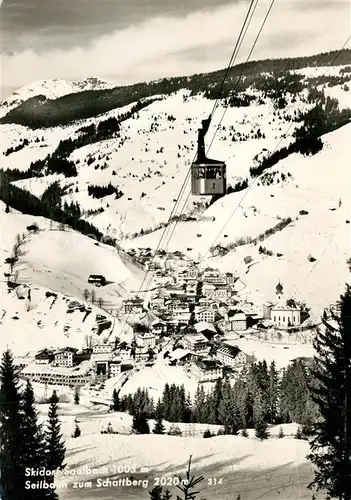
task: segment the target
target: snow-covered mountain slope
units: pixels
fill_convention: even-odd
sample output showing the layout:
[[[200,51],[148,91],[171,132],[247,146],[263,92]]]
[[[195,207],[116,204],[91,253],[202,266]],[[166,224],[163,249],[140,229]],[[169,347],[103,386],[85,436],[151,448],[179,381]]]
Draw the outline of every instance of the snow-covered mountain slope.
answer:
[[[1,229],[0,258],[0,272],[2,276],[0,286],[0,317],[2,337],[2,347],[8,345],[17,354],[22,354],[32,349],[50,344],[57,346],[70,344],[81,348],[86,335],[95,335],[100,334],[99,324],[106,323],[106,328],[102,334],[113,337],[130,332],[115,315],[121,306],[122,297],[128,296],[129,291],[139,287],[143,274],[130,263],[125,264],[114,249],[70,229],[41,217],[35,217],[18,213],[5,213],[5,206],[0,201],[0,225]],[[19,250],[19,257],[13,268],[13,275],[19,287],[8,287],[6,275],[9,271],[9,265],[4,261],[13,255],[13,247],[18,237],[22,240]],[[90,274],[103,274],[107,281],[106,286],[97,288],[87,282]],[[26,228],[36,223],[39,229],[36,233]],[[92,293],[96,295],[92,305]]]
[[[70,178],[55,174],[13,182],[19,187],[40,197],[49,184],[57,180],[66,191],[61,202],[78,203],[85,218],[105,234],[116,237],[124,248],[148,247],[156,248],[171,213],[177,216],[180,212],[197,217],[196,221],[179,223],[173,233],[174,225],[169,226],[161,248],[172,251],[179,250],[206,265],[210,264],[240,274],[246,285],[247,298],[260,301],[271,298],[278,280],[283,281],[285,293],[323,308],[337,298],[345,280],[346,262],[349,252],[349,205],[347,192],[350,178],[348,167],[350,156],[348,141],[350,124],[323,137],[324,147],[319,153],[310,157],[294,154],[267,170],[255,181],[250,175],[250,167],[255,166],[255,157],[261,157],[292,143],[294,130],[302,125],[297,119],[299,113],[312,108],[310,78],[323,78],[313,89],[338,99],[340,109],[347,107],[349,91],[345,82],[351,75],[345,70],[342,82],[328,86],[328,78],[338,78],[343,67],[304,68],[294,72],[304,76],[305,87],[300,93],[286,94],[286,105],[280,110],[277,101],[250,87],[245,93],[253,98],[250,106],[228,107],[224,113],[223,101],[216,112],[207,137],[207,145],[211,144],[209,156],[226,160],[228,182],[231,186],[246,178],[250,187],[226,196],[202,212],[210,198],[190,196],[190,182],[186,183],[182,197],[180,191],[190,164],[195,155],[197,131],[201,121],[212,110],[213,102],[201,94],[191,95],[186,89],[159,97],[121,122],[120,131],[111,139],[97,141],[75,149],[68,158],[74,162],[78,176]],[[32,162],[52,154],[62,140],[79,137],[81,127],[101,124],[108,119],[130,112],[135,103],[68,126],[33,130],[13,124],[0,125],[3,168],[26,170]],[[289,217],[293,220],[287,226],[256,245],[241,246],[221,257],[212,257],[210,247],[234,245],[237,239],[244,237],[256,238]],[[94,199],[87,189],[92,186],[106,186],[110,183],[122,192],[123,196],[109,195]],[[260,245],[273,252],[272,256],[257,252]],[[251,262],[245,263],[244,257],[252,258]]]
[[[96,77],[88,77],[80,81],[73,81],[53,79],[41,80],[32,83],[17,90],[0,103],[0,118],[6,114],[12,109],[29,99],[37,96],[42,95],[49,99],[54,99],[69,94],[79,92],[86,90],[100,90],[115,87],[115,84],[108,82]]]
[[[342,292],[347,275],[346,259],[350,257],[350,235],[351,203],[349,195],[349,188],[351,181],[349,140],[351,129],[351,124],[322,137],[325,146],[318,154],[307,158],[295,153],[268,170],[273,180],[271,184],[265,186],[262,178],[251,184],[248,189],[228,195],[215,203],[202,214],[209,219],[205,222],[180,222],[168,232],[174,231],[168,246],[169,251],[177,250],[197,256],[201,253],[201,264],[238,273],[246,285],[243,295],[257,303],[273,298],[276,284],[281,280],[287,298],[294,296],[297,300],[303,300],[314,307],[324,307],[337,299]],[[212,257],[210,249],[217,245],[225,247],[242,238],[256,238],[289,217],[293,220],[284,228],[256,243],[238,246],[223,256]],[[126,248],[150,247],[156,248],[163,233],[159,231],[123,243]],[[259,254],[259,246],[265,247],[273,255]],[[245,257],[250,257],[249,262],[245,263]],[[310,256],[316,260],[311,262]]]
[[[73,179],[60,178],[61,185],[73,184],[65,201],[77,201],[83,210],[105,210],[88,219],[101,230],[119,238],[128,235],[155,228],[159,224],[167,221],[177,198],[191,162],[195,156],[197,131],[201,119],[208,115],[213,103],[201,96],[189,97],[187,91],[180,91],[151,104],[129,119],[122,123],[120,137],[95,143],[76,149],[69,158],[76,164],[78,176]],[[301,124],[290,120],[300,111],[310,108],[303,94],[291,99],[285,110],[275,110],[271,99],[263,99],[246,107],[228,108],[211,147],[211,156],[225,159],[228,171],[228,184],[234,184],[241,179],[249,178],[249,169],[253,164],[254,157],[265,149],[272,151],[291,142],[293,131]],[[125,112],[129,106],[81,123],[67,127],[32,131],[16,125],[0,125],[3,138],[1,146],[3,154],[10,148],[18,146],[25,138],[29,138],[29,145],[2,158],[3,167],[24,170],[33,162],[53,153],[61,140],[77,137],[79,128]],[[100,199],[94,199],[87,193],[88,185],[106,185],[110,182],[125,194],[117,200],[113,194]],[[57,177],[21,180],[17,185],[37,195],[42,193],[49,182],[53,182]],[[184,199],[184,212],[188,213],[194,209],[194,204],[205,199],[189,195],[188,200]],[[215,132],[224,108],[219,108],[208,133],[209,143]],[[340,102],[344,99],[345,91],[339,88]],[[185,192],[189,194],[190,182],[186,183]],[[260,100],[260,95],[256,91],[255,96]]]

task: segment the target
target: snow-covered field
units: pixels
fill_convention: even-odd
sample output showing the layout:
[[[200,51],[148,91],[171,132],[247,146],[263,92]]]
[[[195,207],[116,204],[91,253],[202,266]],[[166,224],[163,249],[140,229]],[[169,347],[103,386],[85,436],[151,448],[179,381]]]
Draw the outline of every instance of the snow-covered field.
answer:
[[[1,246],[0,251],[0,271],[3,277],[0,283],[0,324],[2,335],[2,348],[10,347],[17,354],[23,354],[28,351],[50,345],[59,346],[69,345],[82,347],[86,335],[91,335],[97,323],[96,314],[103,314],[111,323],[111,327],[104,331],[103,335],[120,336],[123,331],[125,335],[130,331],[114,314],[120,309],[122,298],[128,296],[128,291],[139,287],[143,274],[129,262],[125,265],[114,248],[95,241],[68,228],[64,231],[59,230],[58,224],[43,218],[14,213],[5,213],[4,206],[0,201]],[[4,276],[9,267],[4,261],[11,255],[16,236],[26,234],[19,259],[14,268],[18,281],[21,285],[9,293]],[[88,283],[89,274],[103,274],[107,280],[107,286],[96,288]],[[69,304],[75,301],[93,310],[88,315],[78,310],[68,311]],[[39,228],[38,233],[28,232],[26,227],[36,222]],[[96,302],[91,305],[91,294],[94,290]],[[89,291],[89,298],[84,298],[84,290]],[[31,301],[27,300],[30,289]],[[56,297],[46,294],[56,293]]]
[[[131,435],[132,417],[122,412],[107,412],[106,408],[89,406],[83,404],[59,403],[59,413],[67,448],[66,467],[56,478],[60,500],[71,500],[80,498],[109,500],[117,498],[121,500],[137,499],[144,500],[149,498],[148,493],[157,483],[157,478],[164,476],[170,481],[176,474],[184,477],[187,462],[192,454],[193,475],[205,477],[199,486],[200,498],[223,500],[235,500],[239,494],[247,500],[258,500],[263,497],[272,500],[284,498],[310,500],[311,495],[306,486],[312,479],[312,468],[305,458],[309,450],[307,441],[293,439],[297,429],[296,423],[269,427],[270,438],[262,443],[255,438],[253,429],[249,429],[247,439],[240,436],[217,436],[206,440],[201,436],[207,428],[216,434],[221,426],[202,424],[177,424],[183,436]],[[108,478],[112,481],[125,478],[140,481],[139,485],[123,486],[111,484],[103,486],[102,481]],[[41,422],[46,419],[48,404],[42,404],[38,407]],[[76,420],[81,430],[81,436],[75,439],[71,436]],[[110,423],[116,434],[100,434]],[[172,493],[176,495],[176,487],[167,482]],[[277,439],[281,426],[285,438]],[[167,432],[172,424],[163,421]],[[149,425],[152,431],[155,422],[150,420]],[[82,483],[76,488],[74,482]],[[317,499],[324,497],[316,495]]]
[[[306,487],[312,478],[311,466],[305,458],[308,451],[308,442],[292,438],[297,426],[293,424],[283,425],[285,436],[282,440],[277,438],[279,427],[270,428],[271,437],[267,441],[259,442],[250,429],[248,438],[237,436],[219,436],[208,439],[201,437],[191,437],[191,425],[187,437],[145,435],[143,436],[87,434],[84,416],[78,418],[83,434],[77,439],[68,439],[67,468],[56,478],[61,500],[82,498],[93,499],[108,499],[117,498],[122,500],[137,499],[143,500],[149,498],[148,491],[154,487],[162,476],[168,478],[169,484],[176,474],[185,477],[185,470],[190,455],[192,455],[193,475],[205,477],[198,488],[201,493],[199,498],[222,500],[231,500],[239,495],[247,500],[289,498],[310,499],[311,494]],[[112,482],[124,478],[140,481],[138,485],[122,486]],[[196,423],[197,432],[213,427]],[[111,422],[114,430],[118,429],[112,414],[105,422]],[[90,426],[96,426],[97,421],[89,415]],[[125,422],[121,418],[120,429],[122,433],[125,429]],[[169,487],[174,496],[178,490],[173,485]],[[80,488],[73,487],[75,482],[80,482]],[[108,478],[112,481],[108,484],[101,482]]]

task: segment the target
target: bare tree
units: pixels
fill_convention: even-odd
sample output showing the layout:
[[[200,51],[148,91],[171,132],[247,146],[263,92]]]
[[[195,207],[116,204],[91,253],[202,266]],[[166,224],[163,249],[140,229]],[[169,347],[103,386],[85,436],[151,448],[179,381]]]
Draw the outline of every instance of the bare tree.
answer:
[[[96,295],[95,290],[92,290],[91,295],[91,302],[94,304],[96,301]]]
[[[83,296],[85,300],[88,300],[89,296],[89,292],[86,288],[83,293]]]

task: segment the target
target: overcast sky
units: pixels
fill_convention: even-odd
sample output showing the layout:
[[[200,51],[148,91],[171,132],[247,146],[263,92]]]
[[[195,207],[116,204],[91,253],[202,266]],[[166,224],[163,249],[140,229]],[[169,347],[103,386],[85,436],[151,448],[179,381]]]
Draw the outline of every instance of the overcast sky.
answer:
[[[164,76],[184,75],[218,69],[227,65],[236,39],[248,8],[249,0],[60,0],[3,0],[1,8],[2,37],[1,41],[2,59],[2,85],[3,97],[16,88],[40,79],[50,78],[79,79],[89,76],[97,76],[121,84],[160,78]],[[277,0],[251,59],[305,55],[341,48],[350,33],[350,2],[333,0]],[[260,0],[236,62],[245,60],[271,1]]]

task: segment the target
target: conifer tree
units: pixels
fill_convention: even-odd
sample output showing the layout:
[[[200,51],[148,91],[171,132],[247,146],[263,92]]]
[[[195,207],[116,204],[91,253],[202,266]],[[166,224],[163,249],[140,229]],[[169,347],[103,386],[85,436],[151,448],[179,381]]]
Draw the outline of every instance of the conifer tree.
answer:
[[[113,410],[116,411],[120,411],[121,407],[121,402],[120,402],[118,393],[116,389],[114,389],[113,392]]]
[[[156,418],[156,422],[153,431],[154,434],[165,434],[166,429],[164,425],[163,424],[163,409],[162,404],[160,399],[159,399],[156,406],[156,412],[155,410]]]
[[[222,379],[217,379],[215,385],[213,393],[215,418],[215,424],[219,424],[219,415],[218,411],[219,405],[222,395]]]
[[[74,403],[77,405],[79,405],[80,401],[80,397],[79,390],[78,386],[75,387],[74,398]]]
[[[149,434],[150,430],[148,422],[146,413],[143,411],[139,411],[133,418],[132,430],[136,433],[139,434]]]
[[[22,453],[23,448],[22,443],[22,430],[23,420],[21,412],[21,399],[18,387],[18,378],[15,372],[11,350],[6,350],[3,355],[0,367],[0,423],[1,431],[0,454],[1,458],[0,463],[0,468],[3,500],[11,500],[24,497],[24,486],[25,482],[24,473],[24,465]]]
[[[269,371],[269,391],[268,389],[269,397],[269,421],[273,424],[275,421],[277,416],[278,394],[279,396],[278,390],[279,382],[278,373],[276,369],[275,363],[276,362],[272,361]]]
[[[164,424],[163,426],[163,421],[162,416],[159,416],[156,421],[155,426],[153,430],[153,433],[156,434],[165,434],[166,430]]]
[[[241,436],[246,438],[248,437],[248,433],[246,428],[244,428],[243,430],[242,428],[241,435]]]
[[[261,419],[257,421],[255,425],[255,436],[262,441],[269,438],[269,433],[267,428],[268,426],[266,422],[262,419]]]
[[[73,438],[77,438],[81,435],[81,431],[79,427],[77,422],[75,422],[75,425],[74,430],[72,436]]]
[[[58,404],[59,402],[59,396],[58,398],[56,390],[53,390],[53,392],[50,398],[49,399],[49,403],[54,403]]]
[[[61,425],[58,416],[58,398],[55,390],[50,399],[51,400],[48,415],[48,421],[46,433],[46,444],[47,442],[46,451],[46,468],[53,471],[63,467],[64,463],[66,449],[63,437],[61,433]]]
[[[346,285],[346,290],[339,303],[341,311],[337,314],[331,311],[331,321],[323,319],[325,331],[318,330],[314,345],[317,354],[315,358],[315,365],[312,374],[319,384],[310,387],[312,392],[314,402],[318,405],[321,416],[320,420],[313,425],[313,437],[311,443],[311,453],[308,457],[316,467],[315,477],[310,486],[326,490],[329,496],[341,500],[351,500],[351,494],[351,289],[350,285]]]
[[[188,423],[192,422],[192,405],[190,393],[188,393],[185,399],[185,402],[183,416],[183,421],[184,423]]]
[[[229,381],[226,381],[223,385],[222,392],[222,396],[219,404],[218,413],[219,419],[221,423],[224,427],[224,433],[236,435],[238,433],[240,425],[240,415],[239,410],[233,396],[233,392],[230,385]]]
[[[195,396],[195,400],[194,417],[195,422],[203,423],[206,422],[206,409],[205,405],[206,399],[206,395],[203,387],[199,385],[198,385]]]
[[[35,407],[35,401],[33,389],[31,384],[28,380],[23,396],[22,408],[23,412],[22,430],[21,434],[22,438],[22,455],[25,466],[29,468],[38,469],[45,467],[45,449],[44,434],[42,428],[38,423],[38,413]],[[40,489],[25,489],[23,499],[34,500],[38,500],[47,496],[44,491]],[[32,483],[36,482],[38,476],[30,476],[26,475],[26,481],[30,481]]]

